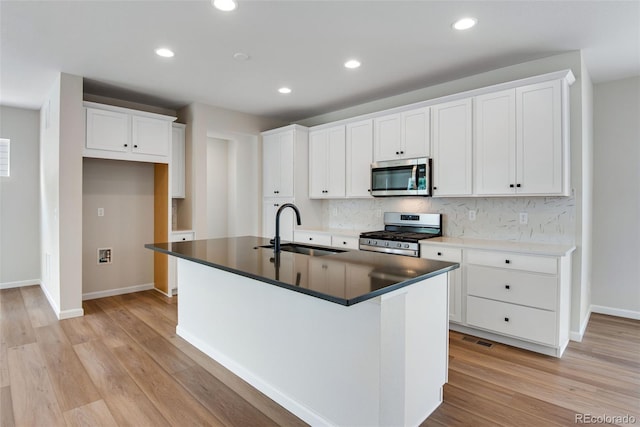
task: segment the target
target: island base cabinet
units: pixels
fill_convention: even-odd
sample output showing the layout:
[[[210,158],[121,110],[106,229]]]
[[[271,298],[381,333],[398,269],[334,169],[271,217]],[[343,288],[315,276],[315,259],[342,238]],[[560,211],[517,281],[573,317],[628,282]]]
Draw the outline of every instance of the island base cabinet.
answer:
[[[442,387],[446,380],[448,358],[447,307],[447,274],[442,274],[351,306],[345,306],[186,260],[178,259],[178,278],[180,289],[177,333],[182,337],[310,425],[418,425],[442,403]]]

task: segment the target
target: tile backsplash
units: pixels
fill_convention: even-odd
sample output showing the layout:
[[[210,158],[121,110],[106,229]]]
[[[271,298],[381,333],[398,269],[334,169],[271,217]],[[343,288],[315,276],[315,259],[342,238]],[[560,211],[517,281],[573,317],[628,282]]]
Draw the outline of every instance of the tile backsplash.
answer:
[[[377,230],[383,227],[382,213],[388,211],[443,213],[443,232],[444,236],[529,242],[567,244],[575,244],[575,197],[520,197],[488,198],[439,198],[417,197],[392,197],[388,198],[338,200],[328,200],[323,203],[323,226],[327,228],[370,230]],[[519,223],[519,213],[527,213],[528,221],[526,225]],[[471,210],[476,211],[476,220],[470,220],[468,214]]]

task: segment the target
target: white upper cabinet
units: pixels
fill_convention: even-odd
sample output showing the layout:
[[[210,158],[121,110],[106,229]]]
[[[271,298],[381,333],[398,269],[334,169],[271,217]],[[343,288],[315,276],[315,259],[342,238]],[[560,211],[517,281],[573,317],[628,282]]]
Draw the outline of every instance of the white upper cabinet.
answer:
[[[562,117],[561,82],[557,80],[520,87],[476,97],[475,112],[474,162],[475,172],[474,181],[476,195],[568,195],[568,179],[565,175],[568,171],[568,159],[562,134]]]
[[[374,161],[379,161],[423,157],[429,157],[429,139],[430,133],[429,129],[430,121],[429,113],[430,109],[427,107],[379,117],[374,119],[375,132],[374,133]]]
[[[520,87],[516,89],[516,155],[517,160],[516,173],[516,193],[523,195],[563,195],[568,196],[570,192],[569,186],[568,117],[563,121],[563,112],[567,108],[562,104],[568,101],[561,96],[562,84],[560,80],[553,81]],[[563,130],[563,122],[567,128]]]
[[[310,198],[345,198],[345,125],[309,132],[309,194]]]
[[[370,119],[350,123],[346,125],[346,198],[371,198],[370,185],[371,166],[373,153],[373,121]]]
[[[263,197],[294,197],[294,130],[288,130],[283,132],[263,135]]]
[[[433,182],[433,196],[461,196],[472,195],[473,190],[472,185],[472,102],[471,98],[459,100],[432,106],[433,144],[433,162],[432,166]]]
[[[490,195],[511,194],[515,192],[516,174],[516,152],[515,89],[508,90],[479,96],[475,98],[474,172],[475,193],[479,195]]]
[[[84,156],[88,157],[160,163],[169,163],[169,158],[172,136],[171,123],[176,118],[167,116],[88,102],[85,102],[86,116],[86,136]]]
[[[172,127],[172,133],[171,166],[171,190],[172,198],[185,198],[185,124],[174,123]]]

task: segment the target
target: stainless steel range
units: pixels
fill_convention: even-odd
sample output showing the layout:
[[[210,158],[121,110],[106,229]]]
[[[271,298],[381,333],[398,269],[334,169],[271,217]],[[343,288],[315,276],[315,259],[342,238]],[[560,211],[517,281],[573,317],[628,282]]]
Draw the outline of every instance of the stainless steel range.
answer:
[[[409,256],[416,257],[420,257],[420,246],[418,242],[422,240],[440,236],[442,235],[442,214],[436,214],[416,213],[384,212],[384,230],[378,231],[367,232],[360,234],[359,243],[359,249],[364,250]]]

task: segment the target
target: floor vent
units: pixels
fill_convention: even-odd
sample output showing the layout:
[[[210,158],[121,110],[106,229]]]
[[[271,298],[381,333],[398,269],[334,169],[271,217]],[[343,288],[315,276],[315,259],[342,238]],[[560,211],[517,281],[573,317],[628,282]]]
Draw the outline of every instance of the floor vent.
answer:
[[[464,341],[475,343],[478,341],[474,338],[466,336],[465,336],[461,339]]]
[[[477,341],[477,344],[480,345],[490,348],[494,347],[493,346],[493,343],[488,342],[484,341]]]

